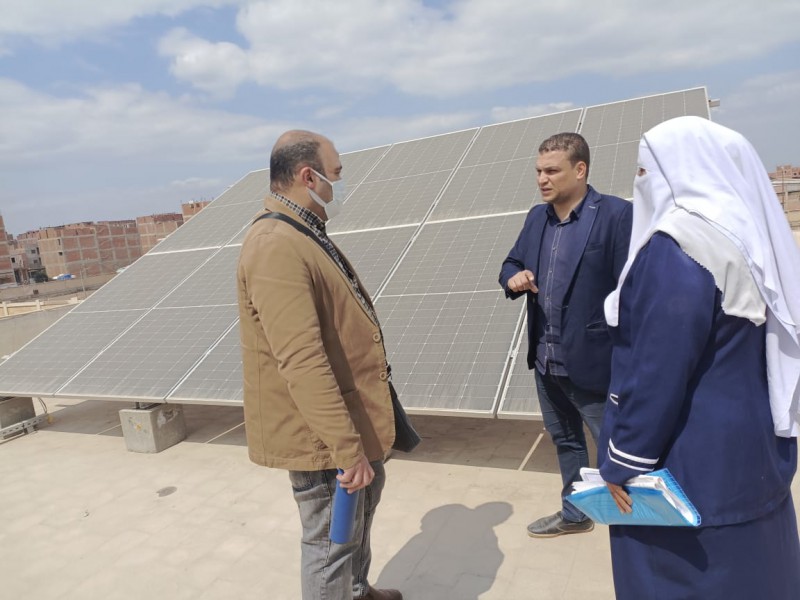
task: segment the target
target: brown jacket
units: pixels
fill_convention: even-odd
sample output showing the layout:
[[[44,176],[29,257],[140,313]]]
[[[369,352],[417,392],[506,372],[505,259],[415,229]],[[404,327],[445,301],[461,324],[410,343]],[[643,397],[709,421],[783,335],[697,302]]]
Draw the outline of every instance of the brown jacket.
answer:
[[[274,219],[261,219],[251,227],[243,242],[237,273],[237,281],[243,363],[245,425],[250,459],[259,465],[296,470],[316,470],[352,467],[363,453],[371,461],[381,459],[394,442],[394,418],[387,378],[385,353],[380,328],[370,318],[341,269],[317,243],[289,225]],[[281,212],[302,223],[297,215],[270,197],[265,203],[269,211]]]

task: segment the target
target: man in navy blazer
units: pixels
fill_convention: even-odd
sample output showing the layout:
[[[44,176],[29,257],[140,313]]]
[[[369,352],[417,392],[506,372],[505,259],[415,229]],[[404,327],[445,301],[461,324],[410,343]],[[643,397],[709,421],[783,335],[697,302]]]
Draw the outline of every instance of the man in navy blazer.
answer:
[[[531,208],[516,243],[503,263],[499,279],[508,299],[526,296],[529,346],[527,356],[528,368],[534,370],[544,425],[556,446],[563,485],[561,510],[531,523],[527,530],[531,537],[547,537],[591,531],[594,526],[592,520],[563,498],[570,493],[572,483],[580,478],[579,469],[590,465],[583,426],[585,422],[596,443],[600,430],[609,382],[612,345],[604,315],[603,301],[614,290],[627,257],[632,221],[632,205],[621,198],[600,194],[588,185],[589,149],[583,137],[575,133],[559,133],[541,143],[536,165],[538,185],[544,202]]]

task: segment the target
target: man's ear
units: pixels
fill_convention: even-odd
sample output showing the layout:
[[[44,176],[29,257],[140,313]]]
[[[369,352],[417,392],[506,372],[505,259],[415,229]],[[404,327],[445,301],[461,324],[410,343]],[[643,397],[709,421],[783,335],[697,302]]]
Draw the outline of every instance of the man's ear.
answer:
[[[312,170],[310,166],[303,166],[298,172],[298,176],[300,181],[304,186],[309,187],[313,183]]]
[[[575,166],[577,175],[579,179],[585,180],[587,175],[587,171],[588,171],[586,163],[583,161],[578,161]]]

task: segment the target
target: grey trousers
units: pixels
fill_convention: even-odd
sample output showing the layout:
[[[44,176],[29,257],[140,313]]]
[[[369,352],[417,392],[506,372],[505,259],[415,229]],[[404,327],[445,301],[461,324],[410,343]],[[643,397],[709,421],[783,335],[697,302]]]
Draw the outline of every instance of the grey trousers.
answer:
[[[371,464],[376,476],[367,488],[360,490],[353,539],[347,544],[337,544],[330,541],[329,535],[337,470],[309,471],[288,471],[295,500],[298,505],[302,527],[301,560],[302,600],[348,600],[365,596],[369,587],[367,578],[371,560],[370,531],[375,510],[380,500],[385,481],[384,463],[378,461]]]

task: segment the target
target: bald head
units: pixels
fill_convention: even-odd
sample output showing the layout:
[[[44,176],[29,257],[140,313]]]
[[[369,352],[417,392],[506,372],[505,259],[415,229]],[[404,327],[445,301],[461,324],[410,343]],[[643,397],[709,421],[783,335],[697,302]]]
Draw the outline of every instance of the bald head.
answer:
[[[324,172],[320,151],[321,144],[332,144],[327,138],[313,132],[301,130],[290,130],[280,136],[273,147],[270,159],[270,189],[275,192],[284,192],[292,186],[295,175],[299,169],[307,166],[318,172]]]

